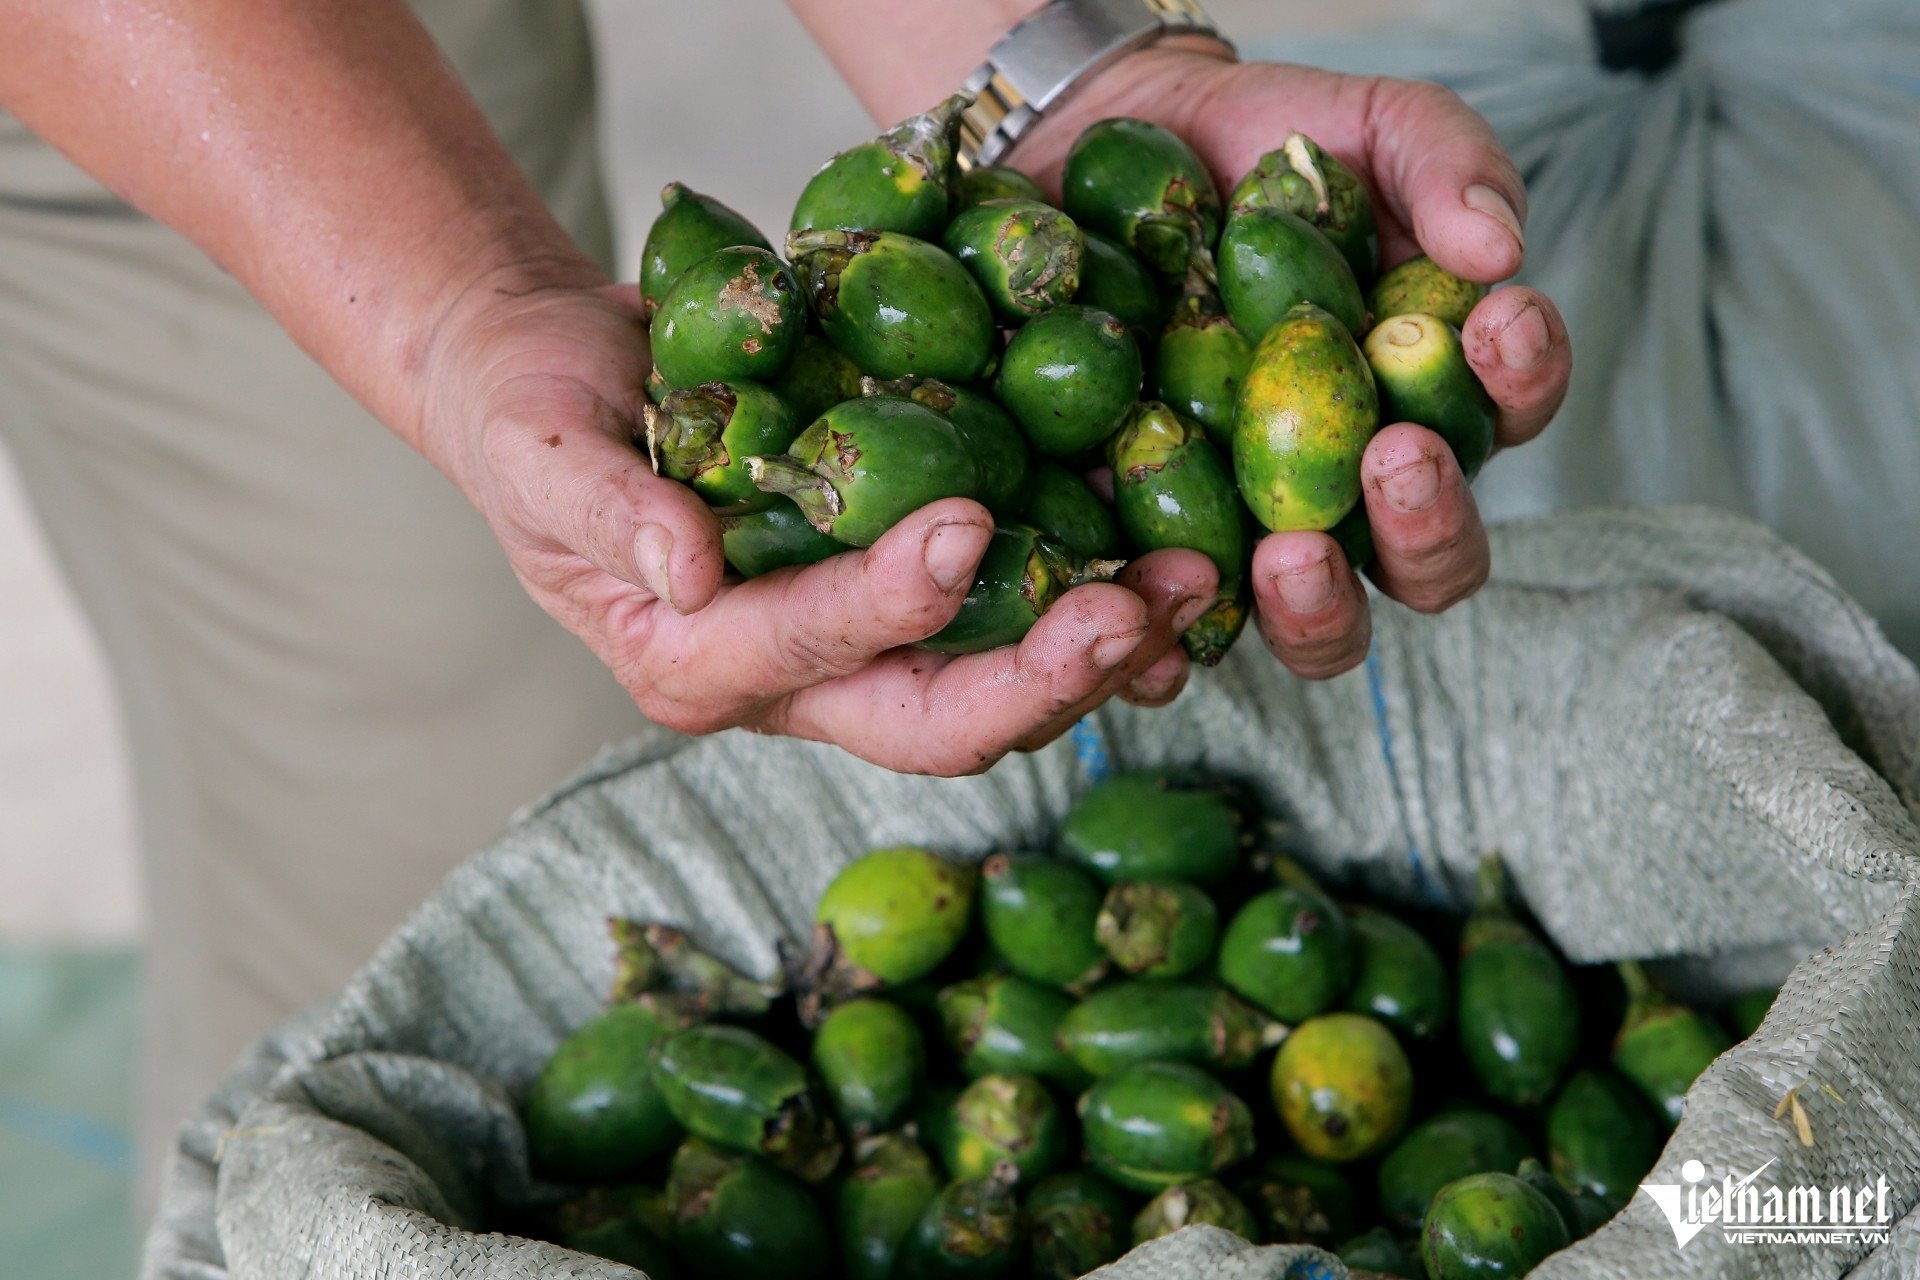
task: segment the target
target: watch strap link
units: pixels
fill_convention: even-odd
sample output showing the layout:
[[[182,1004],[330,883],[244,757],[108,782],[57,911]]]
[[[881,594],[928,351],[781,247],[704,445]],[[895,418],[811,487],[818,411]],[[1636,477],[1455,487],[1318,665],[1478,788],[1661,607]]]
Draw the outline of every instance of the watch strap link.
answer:
[[[975,100],[961,115],[958,162],[963,169],[996,162],[1029,127],[1074,85],[1124,55],[1169,35],[1188,32],[1222,38],[1196,0],[1051,0],[997,41],[987,60],[962,86]]]

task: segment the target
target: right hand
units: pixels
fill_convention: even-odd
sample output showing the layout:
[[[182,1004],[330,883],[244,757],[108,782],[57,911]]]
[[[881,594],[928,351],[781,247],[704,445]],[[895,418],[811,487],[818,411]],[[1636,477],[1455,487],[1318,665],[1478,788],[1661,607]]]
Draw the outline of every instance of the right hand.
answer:
[[[953,775],[981,772],[1010,751],[1039,748],[1115,693],[1155,705],[1177,695],[1188,668],[1176,638],[1213,600],[1217,576],[1204,555],[1160,551],[1133,562],[1116,583],[1085,585],[1062,596],[1019,645],[974,655],[944,656],[909,647],[947,624],[963,601],[994,526],[985,508],[963,498],[937,501],[907,517],[871,548],[741,583],[726,583],[717,521],[691,489],[655,476],[631,440],[649,364],[634,287],[511,289],[482,284],[444,322],[428,350],[421,449],[458,484],[488,521],[531,597],[596,652],[649,719],[696,735],[735,726],[838,744],[855,755],[898,771]]]

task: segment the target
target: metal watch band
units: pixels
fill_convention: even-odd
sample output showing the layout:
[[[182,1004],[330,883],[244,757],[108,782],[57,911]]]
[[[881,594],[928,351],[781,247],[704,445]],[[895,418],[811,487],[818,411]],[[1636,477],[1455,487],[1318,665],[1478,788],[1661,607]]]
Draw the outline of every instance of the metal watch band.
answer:
[[[963,169],[996,162],[1032,124],[1075,85],[1124,55],[1175,33],[1198,33],[1226,42],[1195,0],[1051,0],[1002,37],[962,88],[976,99],[962,115],[958,161]]]

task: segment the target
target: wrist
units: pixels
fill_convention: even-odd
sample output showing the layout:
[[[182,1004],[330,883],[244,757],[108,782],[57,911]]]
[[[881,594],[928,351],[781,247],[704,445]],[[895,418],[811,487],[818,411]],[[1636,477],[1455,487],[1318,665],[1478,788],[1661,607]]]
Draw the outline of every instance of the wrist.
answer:
[[[1069,148],[1084,128],[1100,120],[1120,116],[1143,118],[1190,139],[1196,122],[1204,117],[1206,102],[1222,76],[1230,74],[1239,61],[1230,45],[1217,38],[1197,33],[1177,33],[1123,57],[1078,85],[1029,128],[1000,161],[1029,173],[1047,185],[1053,185]]]
[[[451,260],[396,319],[384,344],[391,354],[386,379],[392,412],[379,414],[397,434],[438,464],[440,460],[422,434],[431,387],[454,355],[514,314],[521,314],[545,295],[596,289],[610,283],[602,270],[574,245],[542,212],[526,222],[495,227]],[[448,243],[463,243],[455,236]]]

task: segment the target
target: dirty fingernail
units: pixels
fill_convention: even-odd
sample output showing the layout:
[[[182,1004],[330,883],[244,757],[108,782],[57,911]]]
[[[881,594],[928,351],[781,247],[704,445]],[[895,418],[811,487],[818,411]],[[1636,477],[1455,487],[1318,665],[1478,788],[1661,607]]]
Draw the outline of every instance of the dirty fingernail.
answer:
[[[1524,236],[1519,219],[1513,207],[1503,195],[1493,188],[1484,184],[1475,184],[1468,187],[1463,194],[1463,202],[1471,209],[1495,220],[1511,235],[1517,248],[1524,251]]]
[[[1135,680],[1129,687],[1129,695],[1136,701],[1152,705],[1161,705],[1171,700],[1185,685],[1189,669],[1180,667],[1168,675],[1156,677],[1148,673]]]
[[[1303,614],[1317,612],[1331,602],[1334,592],[1334,581],[1331,566],[1327,560],[1321,559],[1304,566],[1276,574],[1273,581],[1281,602],[1290,612]]]
[[[1107,672],[1120,665],[1138,646],[1144,633],[1139,630],[1119,635],[1109,636],[1095,643],[1090,653],[1091,662],[1096,669]]]
[[[1385,477],[1379,486],[1383,495],[1395,509],[1404,513],[1418,512],[1432,505],[1440,491],[1440,475],[1437,465],[1432,461],[1424,458]]]
[[[1497,343],[1500,360],[1507,368],[1519,371],[1537,366],[1547,355],[1551,341],[1544,314],[1537,304],[1529,303],[1516,315],[1500,333]]]
[[[636,564],[644,586],[675,608],[671,588],[670,561],[673,548],[673,535],[662,525],[649,523],[643,525],[636,536],[635,553]]]
[[[980,559],[988,531],[978,524],[961,521],[946,521],[934,525],[925,536],[923,544],[923,562],[931,578],[942,591],[951,592],[968,582]]]

